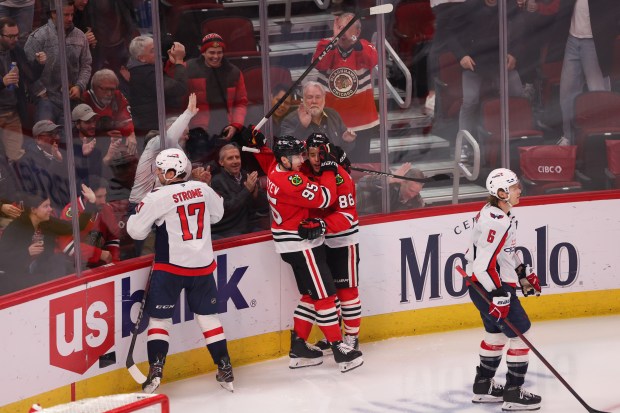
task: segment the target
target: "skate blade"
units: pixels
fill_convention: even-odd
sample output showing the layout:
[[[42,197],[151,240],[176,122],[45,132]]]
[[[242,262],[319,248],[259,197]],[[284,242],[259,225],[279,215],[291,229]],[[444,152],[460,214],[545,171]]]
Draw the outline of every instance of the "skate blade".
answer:
[[[482,395],[474,395],[472,399],[472,403],[502,403],[504,399],[500,396],[493,396],[486,394]]]
[[[361,356],[349,362],[346,362],[338,363],[340,368],[341,373],[345,373],[355,369],[363,364],[363,360]]]
[[[233,382],[220,382],[218,383],[222,386],[221,387],[230,392],[234,392],[234,389]]]
[[[519,404],[519,403],[504,402],[502,406],[502,410],[505,411],[528,411],[539,410],[541,406],[540,407],[540,403],[536,404],[528,405]]]
[[[149,394],[153,394],[156,391],[160,384],[161,380],[159,377],[157,377],[153,379],[151,383],[147,384],[143,389],[143,393]]]
[[[333,353],[332,349],[331,348],[329,349],[323,350],[319,350],[322,351],[323,356],[325,356],[332,355]]]
[[[319,365],[321,365],[323,362],[322,358],[291,358],[289,362],[289,368],[291,369],[295,369],[314,366]]]

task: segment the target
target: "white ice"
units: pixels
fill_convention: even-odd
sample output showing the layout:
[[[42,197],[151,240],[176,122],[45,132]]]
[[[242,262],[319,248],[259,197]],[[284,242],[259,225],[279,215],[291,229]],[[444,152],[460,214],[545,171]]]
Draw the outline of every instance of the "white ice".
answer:
[[[294,370],[288,369],[288,357],[234,368],[235,380],[235,393],[228,393],[215,382],[214,373],[162,385],[159,390],[170,397],[172,413],[215,412],[219,413],[340,412],[374,413],[385,412],[423,413],[430,412],[501,412],[501,404],[471,404],[471,388],[478,359],[478,348],[483,334],[481,328],[399,338],[359,344],[364,355],[364,365],[348,373],[340,373],[331,356],[325,357],[323,365]],[[607,412],[620,412],[620,315],[541,322],[535,322],[528,336],[535,347],[590,407]],[[530,363],[525,385],[527,389],[542,396],[542,412],[570,413],[588,411],[580,403],[531,351]],[[504,383],[506,368],[504,360],[496,377],[499,383]]]

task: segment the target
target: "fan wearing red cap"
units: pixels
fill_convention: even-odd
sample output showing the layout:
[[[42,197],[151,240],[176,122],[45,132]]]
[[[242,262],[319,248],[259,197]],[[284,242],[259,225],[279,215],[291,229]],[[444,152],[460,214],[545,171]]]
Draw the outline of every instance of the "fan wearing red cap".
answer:
[[[188,82],[189,92],[195,92],[198,99],[197,104],[200,110],[190,123],[190,128],[202,127],[209,135],[229,140],[244,126],[248,102],[244,79],[240,69],[228,61],[224,56],[226,49],[226,44],[223,38],[217,33],[209,33],[203,37],[200,49],[201,56],[188,60],[187,65]]]

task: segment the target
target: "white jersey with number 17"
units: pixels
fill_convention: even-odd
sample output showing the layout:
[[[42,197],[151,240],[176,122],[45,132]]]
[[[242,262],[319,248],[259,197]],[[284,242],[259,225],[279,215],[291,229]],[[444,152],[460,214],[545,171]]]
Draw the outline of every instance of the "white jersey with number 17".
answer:
[[[128,219],[127,226],[128,233],[132,238],[140,240],[146,238],[154,224],[156,228],[156,238],[154,270],[163,270],[177,275],[192,276],[206,275],[212,273],[215,267],[210,225],[219,221],[224,214],[223,199],[205,183],[197,181],[189,181],[170,184],[156,189],[149,193],[136,208],[137,212]]]

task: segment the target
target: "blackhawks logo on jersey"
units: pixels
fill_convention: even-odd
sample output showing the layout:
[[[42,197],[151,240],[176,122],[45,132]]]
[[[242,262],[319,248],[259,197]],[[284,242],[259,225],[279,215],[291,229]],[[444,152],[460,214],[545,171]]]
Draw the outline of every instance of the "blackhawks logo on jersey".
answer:
[[[298,175],[296,174],[288,177],[288,178],[292,185],[297,186],[301,185],[303,183],[303,179]]]
[[[328,78],[328,88],[333,95],[339,98],[347,98],[355,94],[359,85],[359,81],[356,72],[346,67],[342,67],[333,71]]]
[[[338,186],[344,183],[344,180],[340,174],[337,174],[335,178],[336,180],[336,185]]]

